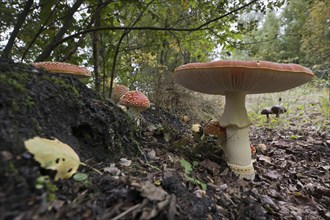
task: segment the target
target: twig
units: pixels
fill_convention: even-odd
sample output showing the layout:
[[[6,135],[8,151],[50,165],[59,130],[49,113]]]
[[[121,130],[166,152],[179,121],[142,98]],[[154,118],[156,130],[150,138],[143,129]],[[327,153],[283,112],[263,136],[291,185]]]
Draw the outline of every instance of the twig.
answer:
[[[137,205],[131,207],[125,211],[113,218],[110,219],[112,220],[117,220],[123,217],[130,212],[140,207],[141,204],[137,204]]]

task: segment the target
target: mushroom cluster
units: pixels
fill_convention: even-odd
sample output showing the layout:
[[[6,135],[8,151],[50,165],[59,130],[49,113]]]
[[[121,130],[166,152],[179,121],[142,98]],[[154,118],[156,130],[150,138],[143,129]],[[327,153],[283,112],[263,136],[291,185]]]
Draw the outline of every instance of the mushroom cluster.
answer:
[[[192,63],[183,65],[175,69],[173,75],[175,83],[179,84],[188,89],[203,93],[225,95],[225,109],[220,121],[222,127],[226,128],[226,133],[227,139],[224,147],[225,159],[231,170],[242,178],[254,179],[255,173],[251,158],[251,151],[249,137],[248,128],[251,123],[248,117],[247,111],[245,107],[245,98],[247,94],[251,94],[275,92],[284,91],[308,82],[314,75],[311,70],[296,64],[282,64],[264,61],[228,61],[216,61],[208,63]]]

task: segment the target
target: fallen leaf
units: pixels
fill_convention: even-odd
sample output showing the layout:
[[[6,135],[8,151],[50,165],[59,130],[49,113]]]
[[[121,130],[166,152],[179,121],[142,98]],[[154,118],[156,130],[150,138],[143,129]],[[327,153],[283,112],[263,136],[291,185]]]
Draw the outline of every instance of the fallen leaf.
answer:
[[[152,150],[147,153],[147,155],[148,159],[152,160],[156,158],[156,154],[155,150],[152,149]]]
[[[121,158],[119,162],[120,165],[125,167],[129,167],[131,165],[132,161],[125,158]]]
[[[140,191],[141,196],[146,198],[151,201],[161,201],[165,200],[166,196],[168,195],[166,191],[159,187],[156,187],[155,185],[148,181],[142,182],[134,181],[136,182],[132,182],[132,186],[136,188],[139,192]]]
[[[264,161],[268,163],[271,163],[271,158],[267,156],[261,155],[259,155],[258,158],[259,161]]]
[[[25,146],[30,153],[34,155],[35,160],[39,162],[43,168],[47,169],[56,170],[57,172],[55,176],[55,180],[63,179],[67,179],[71,177],[75,173],[76,173],[78,168],[80,164],[80,160],[79,157],[73,149],[68,145],[56,139],[54,140],[37,137],[24,141]]]
[[[276,180],[279,179],[280,175],[278,172],[270,170],[271,171],[269,171],[263,175],[265,176],[272,180]]]

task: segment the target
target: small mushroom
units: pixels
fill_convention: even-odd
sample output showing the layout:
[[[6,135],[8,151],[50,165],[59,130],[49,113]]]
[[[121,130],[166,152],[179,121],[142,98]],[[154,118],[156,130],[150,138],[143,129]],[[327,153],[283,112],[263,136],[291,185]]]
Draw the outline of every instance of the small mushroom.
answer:
[[[226,129],[220,125],[220,124],[219,120],[215,119],[211,119],[204,127],[203,130],[204,135],[216,136],[218,139],[220,144],[223,144],[226,140]]]
[[[115,103],[118,103],[119,102],[121,97],[127,92],[129,91],[129,88],[123,85],[118,85],[114,86],[112,91],[111,98]]]
[[[217,61],[206,63],[190,63],[176,68],[173,74],[174,82],[183,86],[191,90],[203,93],[224,95],[226,100],[224,112],[220,120],[221,126],[226,128],[227,139],[224,148],[225,158],[232,171],[242,178],[254,179],[255,173],[251,158],[251,152],[249,140],[248,128],[251,123],[248,117],[247,111],[245,107],[245,98],[247,94],[252,94],[276,92],[287,90],[305,83],[312,79],[314,75],[312,71],[302,66],[295,64],[283,64],[264,61],[245,61],[226,60],[222,61]]]
[[[137,123],[137,125],[140,125],[141,112],[149,108],[150,106],[150,102],[148,98],[141,92],[137,91],[128,91],[122,96],[121,97],[119,101],[119,104],[127,107],[129,115],[134,118],[134,119]]]
[[[62,62],[52,62],[46,61],[48,62],[40,62],[32,63],[32,64],[34,67],[43,69],[50,73],[61,73],[68,74],[76,76],[80,78],[84,78],[89,77],[91,76],[91,72],[85,68],[73,64]]]
[[[192,132],[197,133],[201,133],[202,129],[200,128],[203,127],[199,124],[193,124],[191,127]]]
[[[276,114],[276,117],[279,117],[279,114],[282,114],[286,112],[287,111],[283,106],[277,105],[275,105],[271,107],[271,110],[273,114]]]
[[[261,113],[259,114],[266,115],[267,119],[267,123],[271,122],[270,121],[270,119],[269,115],[273,113],[271,109],[269,108],[264,108],[266,109],[262,109]]]

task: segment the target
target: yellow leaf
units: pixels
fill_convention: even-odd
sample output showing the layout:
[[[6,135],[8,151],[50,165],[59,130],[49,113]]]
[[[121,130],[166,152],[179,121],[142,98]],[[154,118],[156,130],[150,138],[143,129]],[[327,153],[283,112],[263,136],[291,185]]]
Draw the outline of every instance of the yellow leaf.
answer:
[[[52,140],[38,137],[33,138],[28,140],[24,142],[25,146],[29,152],[33,154],[35,159],[40,163],[43,168],[47,169],[56,170],[57,172],[55,178],[55,180],[63,179],[67,179],[71,177],[75,173],[76,173],[78,168],[80,164],[80,158],[73,149],[69,146],[56,139]]]

